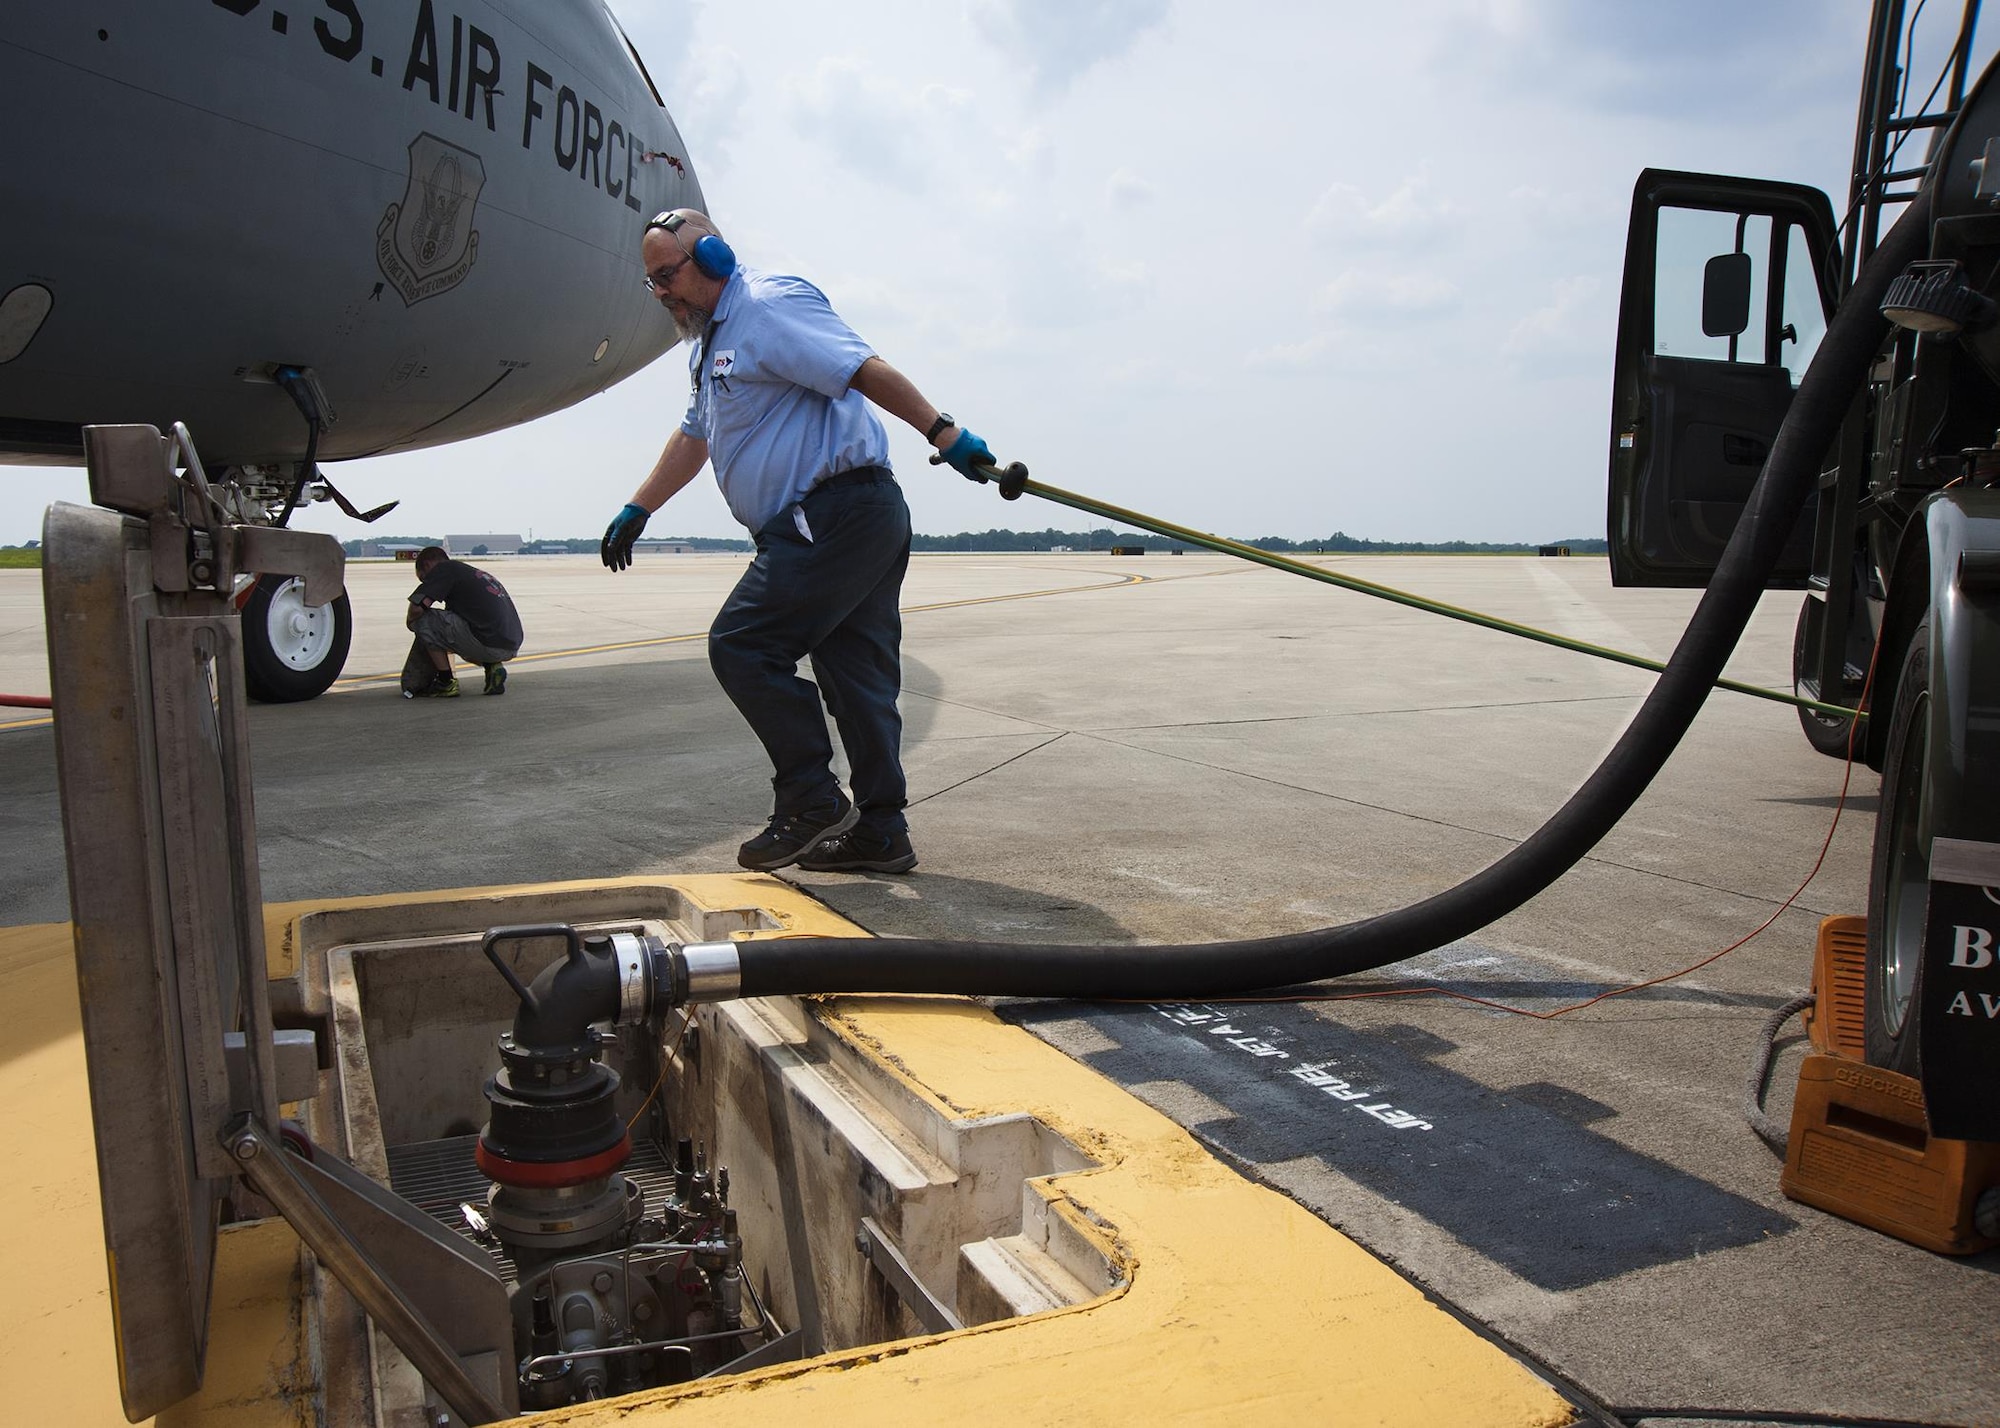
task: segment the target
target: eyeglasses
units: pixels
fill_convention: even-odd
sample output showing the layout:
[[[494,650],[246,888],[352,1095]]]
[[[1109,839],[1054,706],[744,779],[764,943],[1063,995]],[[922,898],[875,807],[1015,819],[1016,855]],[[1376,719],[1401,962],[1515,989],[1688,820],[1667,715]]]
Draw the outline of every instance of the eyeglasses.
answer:
[[[688,257],[684,257],[661,273],[645,275],[642,279],[642,283],[648,291],[656,295],[664,293],[680,269],[692,260]]]

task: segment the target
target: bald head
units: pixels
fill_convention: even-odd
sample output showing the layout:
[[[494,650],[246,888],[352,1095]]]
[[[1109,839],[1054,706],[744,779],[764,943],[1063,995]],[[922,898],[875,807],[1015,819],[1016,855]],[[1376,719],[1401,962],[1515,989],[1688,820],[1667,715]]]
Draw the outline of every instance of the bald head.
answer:
[[[642,240],[642,256],[649,285],[657,300],[668,309],[684,339],[696,336],[707,322],[725,286],[735,258],[708,216],[697,210],[683,208],[661,212],[648,222]],[[710,238],[721,250],[723,277],[713,276],[694,260],[697,245]],[[714,254],[704,254],[705,262]]]
[[[689,208],[679,208],[656,214],[646,225],[648,232],[656,229],[686,235],[684,242],[689,250],[702,234],[721,235],[711,219],[701,211]]]
[[[714,237],[726,253],[727,247],[713,221],[699,210],[683,208],[657,214],[646,225],[643,247],[649,270],[653,272],[656,255],[666,254],[668,264],[676,260],[669,251],[669,245],[681,257],[692,258],[703,239]],[[734,254],[728,254],[731,267]]]

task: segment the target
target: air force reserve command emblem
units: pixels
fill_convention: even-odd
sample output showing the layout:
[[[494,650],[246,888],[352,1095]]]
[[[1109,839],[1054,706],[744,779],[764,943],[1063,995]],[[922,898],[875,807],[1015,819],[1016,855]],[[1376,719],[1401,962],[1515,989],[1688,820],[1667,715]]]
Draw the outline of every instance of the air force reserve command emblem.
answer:
[[[480,156],[427,133],[420,133],[409,145],[409,171],[402,201],[388,205],[377,228],[376,255],[380,270],[409,306],[452,289],[466,277],[476,261],[479,234],[472,228],[477,199],[486,178]]]

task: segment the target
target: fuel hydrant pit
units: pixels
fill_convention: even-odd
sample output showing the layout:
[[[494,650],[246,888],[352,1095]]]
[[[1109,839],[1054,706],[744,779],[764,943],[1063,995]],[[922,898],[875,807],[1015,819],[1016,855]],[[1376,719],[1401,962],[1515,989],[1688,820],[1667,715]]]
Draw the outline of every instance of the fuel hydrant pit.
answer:
[[[1028,1115],[959,1119],[844,1030],[830,1006],[784,998],[688,1005],[631,1025],[593,1025],[594,1061],[568,1071],[630,1136],[629,1160],[577,1186],[496,1185],[483,1168],[517,1181],[520,1165],[494,1153],[497,1072],[520,1005],[515,992],[572,953],[557,937],[495,944],[512,978],[489,965],[478,934],[348,941],[307,960],[326,971],[337,1092],[308,1104],[313,1135],[478,1251],[505,1284],[516,1329],[515,1364],[521,1410],[555,1407],[1089,1301],[1121,1279],[1099,1244],[1072,1229],[1037,1179],[1092,1167],[1071,1143]],[[384,1335],[375,1335],[373,1394],[379,1423],[436,1403]],[[578,933],[694,941],[713,919],[577,920]],[[326,1336],[363,1331],[354,1316],[315,1327]]]
[[[497,1236],[479,1234],[468,1224],[463,1205],[484,1206],[492,1184],[478,1168],[475,1158],[478,1136],[474,1134],[390,1146],[386,1150],[391,1188],[444,1227],[463,1236],[488,1255],[501,1278],[510,1288],[517,1287],[521,1276],[512,1253]],[[634,1141],[632,1158],[622,1172],[649,1203],[660,1201],[672,1191],[674,1169],[662,1149],[650,1140]]]

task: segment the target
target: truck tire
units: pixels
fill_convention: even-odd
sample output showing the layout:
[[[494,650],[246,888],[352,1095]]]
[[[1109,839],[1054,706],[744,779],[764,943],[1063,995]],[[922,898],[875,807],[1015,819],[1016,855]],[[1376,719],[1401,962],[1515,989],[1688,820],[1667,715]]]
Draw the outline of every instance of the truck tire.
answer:
[[[1824,754],[1844,760],[1849,756],[1854,720],[1850,717],[1830,717],[1799,706],[1797,714],[1803,731],[1812,748]],[[1795,632],[1792,659],[1794,695],[1808,697],[1800,681],[1804,665],[1808,621],[1813,599],[1809,596],[1802,602]],[[1859,757],[1864,751],[1857,747],[1852,750]]]
[[[1928,908],[1930,849],[1924,813],[1930,703],[1928,680],[1930,622],[1928,615],[1916,628],[1905,653],[1885,747],[1868,898],[1866,974],[1864,997],[1866,1058],[1870,1064],[1911,1076],[1919,1075],[1919,1029],[1917,1011],[1921,994],[1921,958]]]
[[[250,698],[267,703],[299,702],[320,696],[339,677],[349,650],[352,624],[350,604],[345,592],[325,606],[311,607],[304,603],[304,582],[295,576],[261,575],[241,609],[246,691]]]

